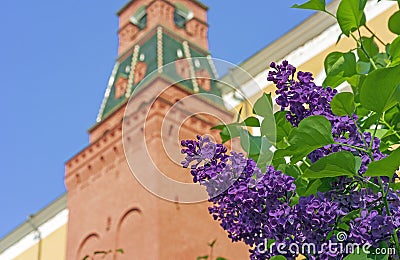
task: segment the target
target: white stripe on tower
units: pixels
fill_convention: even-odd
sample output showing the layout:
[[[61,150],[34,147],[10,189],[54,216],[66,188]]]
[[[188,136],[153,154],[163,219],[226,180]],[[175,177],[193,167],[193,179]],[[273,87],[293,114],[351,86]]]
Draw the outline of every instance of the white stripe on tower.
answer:
[[[162,73],[163,69],[162,70],[163,64],[163,31],[162,27],[158,27],[157,30],[157,55],[158,69],[158,73]]]
[[[192,78],[193,89],[195,93],[198,93],[199,91],[198,83],[197,82],[195,73],[193,63],[191,57],[189,45],[187,41],[184,41],[183,44],[185,55],[188,60],[190,72],[191,80]]]
[[[139,45],[135,45],[132,57],[130,72],[128,80],[128,84],[125,96],[128,98],[130,97],[133,84],[135,68],[137,63],[140,47]]]

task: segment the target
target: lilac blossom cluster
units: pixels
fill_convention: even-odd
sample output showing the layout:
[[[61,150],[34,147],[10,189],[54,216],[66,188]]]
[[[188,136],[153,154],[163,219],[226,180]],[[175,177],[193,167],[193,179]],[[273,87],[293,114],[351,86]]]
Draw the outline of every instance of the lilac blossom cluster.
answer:
[[[297,204],[292,205],[291,200],[296,196],[294,178],[276,170],[271,166],[267,167],[264,174],[252,159],[247,159],[243,154],[232,152],[228,155],[226,147],[220,144],[216,144],[207,137],[197,136],[197,140],[185,140],[181,142],[183,148],[182,153],[186,155],[182,164],[185,168],[190,167],[193,181],[205,186],[212,204],[209,211],[227,232],[230,239],[235,242],[242,241],[251,246],[251,259],[259,260],[268,258],[279,253],[275,245],[269,250],[261,250],[256,246],[264,243],[266,239],[273,241],[277,244],[297,244],[300,248],[303,243],[312,243],[318,247],[327,242],[327,238],[336,229],[336,221],[350,212],[359,209],[363,209],[363,214],[367,214],[368,210],[380,206],[381,193],[374,193],[368,189],[355,190],[348,194],[344,194],[341,186],[348,183],[343,181],[338,183],[339,189],[306,197],[300,197]],[[397,194],[393,193],[396,203],[391,204],[392,214],[397,214],[395,218],[386,217],[378,218],[372,210],[368,219],[362,217],[354,219],[351,223],[349,242],[366,243],[373,245],[381,241],[387,241],[390,236],[388,230],[395,226],[399,227],[400,205]],[[341,253],[325,252],[318,255],[308,255],[309,259],[341,259],[345,256]],[[295,256],[288,253],[287,258],[293,260]],[[378,224],[375,228],[371,228],[371,224]],[[335,236],[330,239],[335,242]],[[397,219],[396,223],[392,219]]]
[[[331,110],[330,103],[337,91],[329,87],[324,88],[315,84],[311,73],[299,71],[295,78],[296,68],[285,61],[279,65],[271,63],[272,71],[269,72],[268,80],[276,84],[277,104],[281,106],[281,110],[288,110],[287,119],[293,126],[297,126],[302,119],[314,115],[324,115],[332,124],[332,135],[335,141],[346,145],[335,144],[329,145],[314,151],[308,155],[309,161],[314,162],[327,155],[339,151],[346,150],[361,158],[361,166],[359,170],[360,176],[366,171],[370,162],[382,159],[387,156],[380,151],[380,139],[376,137],[372,140],[371,132],[360,133],[357,123],[357,116],[335,116]],[[358,190],[357,186],[349,190],[351,179],[340,176],[332,185],[330,193],[331,199],[339,204],[339,211],[346,214],[359,208],[362,216],[351,221],[349,241],[361,244],[368,243],[377,247],[381,241],[389,242],[392,230],[400,227],[398,217],[400,208],[393,206],[399,204],[399,197],[390,188],[387,192],[395,198],[390,205],[391,213],[387,214],[385,208],[380,215],[374,208],[382,207],[382,194],[365,189]],[[371,151],[371,156],[367,153],[348,146],[359,147]],[[387,182],[384,188],[388,189]],[[389,180],[382,178],[384,182]]]
[[[257,249],[257,245],[261,244],[267,239],[280,243],[290,244],[295,243],[299,245],[307,241],[319,245],[325,242],[327,235],[334,230],[336,219],[342,214],[338,209],[340,203],[331,201],[331,197],[320,193],[316,196],[301,197],[298,204],[291,205],[291,199],[296,196],[294,178],[276,170],[271,166],[267,166],[264,174],[252,159],[245,158],[243,154],[232,152],[228,154],[226,148],[213,142],[207,137],[198,136],[196,140],[185,140],[181,142],[183,148],[182,153],[186,155],[185,160],[181,163],[185,167],[190,167],[194,182],[198,182],[205,186],[213,206],[209,207],[209,212],[213,215],[214,219],[220,221],[222,226],[228,233],[229,238],[233,241],[243,241],[255,249],[250,250],[251,259],[265,259],[279,253],[275,247],[264,252]],[[294,254],[286,257],[294,259]]]
[[[367,132],[362,134],[358,130],[356,123],[358,117],[354,114],[351,116],[337,116],[333,114],[330,105],[332,99],[338,91],[329,87],[324,88],[315,84],[311,73],[299,71],[295,79],[296,68],[288,63],[287,61],[283,61],[280,65],[273,63],[269,64],[272,69],[268,76],[268,80],[273,82],[277,88],[276,92],[277,96],[276,101],[282,110],[288,110],[287,119],[293,126],[297,126],[301,120],[310,116],[317,115],[325,116],[331,123],[332,127],[332,133],[334,141],[361,148],[368,149],[371,142],[371,134]],[[361,157],[362,163],[359,173],[364,173],[371,160],[370,156],[366,153],[350,147],[333,144],[316,150],[309,154],[309,159],[314,162],[325,156],[334,152],[345,150],[352,152],[355,155]],[[375,160],[383,159],[384,155],[379,150],[380,144],[380,140],[375,137],[372,146],[372,154]]]
[[[298,203],[293,203],[293,199],[297,197],[294,178],[269,166],[261,170],[252,159],[248,159],[241,153],[229,152],[223,145],[214,143],[207,137],[197,136],[197,140],[185,140],[181,142],[182,153],[186,155],[182,165],[186,168],[190,167],[193,181],[205,186],[209,196],[209,201],[214,204],[208,210],[215,220],[219,221],[232,241],[242,241],[250,246],[251,259],[265,259],[279,254],[275,244],[297,244],[300,248],[303,243],[312,243],[318,247],[330,241],[337,242],[334,232],[347,231],[348,237],[346,242],[362,244],[368,243],[376,247],[382,241],[389,243],[392,230],[400,227],[400,194],[387,189],[390,214],[383,205],[381,192],[375,192],[368,188],[361,188],[350,178],[340,177],[331,183],[331,191],[298,198]],[[385,156],[379,151],[380,141],[377,137],[372,142],[370,133],[359,134],[356,115],[341,117],[333,114],[329,104],[337,90],[316,86],[310,73],[298,72],[296,81],[295,76],[296,69],[285,61],[280,65],[270,64],[275,71],[271,71],[268,79],[277,84],[277,102],[284,110],[288,110],[287,119],[296,127],[302,119],[314,115],[324,115],[331,123],[334,140],[348,145],[368,148],[371,142],[373,160],[379,160]],[[362,158],[362,165],[359,172],[361,177],[371,161],[369,155],[352,148],[335,144],[318,149],[308,156],[312,163],[330,153],[346,150]],[[321,254],[311,253],[307,255],[308,259],[344,259],[344,252],[331,252],[325,251]],[[359,217],[350,220],[348,230],[341,230],[337,224],[348,214],[359,210]],[[267,240],[276,243],[268,250],[260,251],[258,246]],[[296,255],[291,255],[289,251],[285,256],[289,259],[294,259]]]

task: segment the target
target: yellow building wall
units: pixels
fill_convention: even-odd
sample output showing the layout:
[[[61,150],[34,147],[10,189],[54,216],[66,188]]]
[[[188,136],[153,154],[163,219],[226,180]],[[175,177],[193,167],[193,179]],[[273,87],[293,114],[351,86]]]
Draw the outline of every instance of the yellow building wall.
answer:
[[[313,73],[314,78],[320,74],[324,69],[324,60],[328,54],[334,51],[348,52],[352,49],[356,48],[356,42],[351,38],[347,38],[345,35],[336,46],[336,44],[329,47],[320,53],[316,55],[311,57],[308,61],[301,65],[297,67],[297,71],[307,71]],[[367,22],[367,25],[383,42],[388,43],[392,41],[396,36],[388,30],[388,21],[391,15],[397,11],[399,6],[395,5],[384,12],[380,14],[373,19]],[[243,107],[243,116],[251,115],[252,110],[249,103],[254,104],[256,100],[260,97],[262,93],[258,93],[250,98],[246,103],[240,103],[236,108],[236,112],[241,107]],[[267,93],[271,93],[274,97],[275,87],[273,84],[269,84],[264,87],[263,91]],[[363,36],[371,37],[372,36],[364,27],[361,31]],[[375,40],[379,47],[381,51],[384,51],[384,46]],[[338,35],[333,35],[330,37],[338,37]],[[266,64],[266,67],[270,64]]]
[[[356,43],[352,38],[348,38],[344,36],[337,45],[331,46],[322,52],[312,58],[304,64],[299,67],[299,70],[312,72],[315,76],[319,74],[324,68],[323,63],[325,59],[328,54],[334,51],[347,52],[352,49],[356,48]],[[392,41],[396,36],[388,30],[388,21],[391,15],[398,10],[398,5],[393,6],[367,23],[367,25],[384,43],[388,43]],[[373,35],[364,28],[362,28],[361,32],[363,36],[371,37]],[[380,51],[384,51],[384,46],[378,42],[380,41],[375,40],[379,47]],[[337,37],[335,34],[331,37]]]
[[[66,259],[66,248],[67,228],[67,224],[66,224],[55,231],[43,239],[41,243],[41,255],[40,259],[38,257],[38,251],[39,245],[38,243],[33,246],[25,251],[20,255],[13,259],[13,260],[62,260]]]

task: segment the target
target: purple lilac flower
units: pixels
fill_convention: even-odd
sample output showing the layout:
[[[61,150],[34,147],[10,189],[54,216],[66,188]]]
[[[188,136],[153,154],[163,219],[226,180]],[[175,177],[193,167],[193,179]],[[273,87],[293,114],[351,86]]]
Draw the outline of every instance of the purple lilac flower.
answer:
[[[186,168],[190,166],[194,182],[198,182],[205,187],[213,204],[209,209],[210,214],[219,221],[232,241],[243,241],[252,248],[250,258],[256,260],[269,258],[279,254],[276,245],[272,245],[270,250],[260,251],[257,246],[268,240],[287,245],[294,244],[300,246],[305,243],[313,243],[319,250],[323,244],[330,241],[337,242],[336,237],[331,235],[337,230],[336,224],[346,215],[359,209],[359,216],[350,221],[350,228],[348,232],[348,242],[361,244],[369,243],[376,247],[382,240],[388,243],[393,229],[400,228],[400,195],[398,191],[388,190],[389,213],[383,205],[381,192],[377,193],[368,188],[362,188],[350,178],[340,176],[331,182],[331,191],[299,198],[298,204],[291,205],[291,201],[296,195],[296,189],[293,178],[269,166],[262,172],[253,160],[233,151],[229,154],[223,145],[212,142],[209,138],[197,136],[197,140],[182,141],[182,153],[186,155],[182,165]],[[359,134],[356,115],[340,117],[333,114],[329,103],[337,92],[329,87],[325,89],[313,83],[312,73],[298,72],[295,80],[296,68],[284,61],[281,65],[272,64],[268,79],[277,85],[277,103],[283,110],[287,110],[287,120],[296,127],[303,119],[313,115],[323,115],[331,122],[334,141],[366,149],[371,145],[373,160],[380,160],[386,156],[379,151],[380,141],[377,137],[373,141],[370,133]],[[344,150],[349,151],[361,158],[360,176],[364,173],[372,159],[368,154],[350,147],[335,144],[323,147],[312,152],[308,156],[312,163],[329,154]],[[311,252],[305,255],[310,259],[343,259],[345,255],[339,252],[329,252],[325,251],[321,254]],[[288,252],[285,256],[289,259],[294,259],[295,255]],[[384,189],[388,189],[387,180]]]
[[[354,146],[366,149],[369,147],[371,140],[371,133],[365,133],[362,137],[357,129],[356,122],[358,118],[356,115],[348,116],[338,116],[334,115],[330,107],[330,102],[337,93],[337,91],[329,87],[325,88],[316,85],[313,81],[312,73],[299,71],[297,74],[297,81],[295,78],[296,68],[291,65],[285,60],[280,66],[272,62],[270,66],[273,70],[269,72],[268,80],[276,84],[276,92],[277,96],[276,101],[282,110],[288,110],[287,119],[293,126],[297,126],[301,120],[310,116],[317,115],[325,116],[331,123],[332,127],[332,134],[335,141]],[[362,165],[359,171],[360,174],[364,173],[371,160],[368,154],[352,148],[334,144],[323,147],[314,151],[308,155],[309,159],[314,162],[325,156],[334,152],[345,150],[352,152],[353,154],[362,158]],[[375,137],[372,147],[373,153],[373,157],[378,160],[386,156],[379,151],[380,140]]]
[[[350,234],[349,238],[355,242],[359,244],[369,244],[375,247],[379,247],[379,243],[383,241],[389,243],[389,240],[395,227],[392,220],[392,217],[385,215],[381,215],[378,211],[374,210],[370,211],[363,209],[361,212],[361,216],[351,221],[350,224],[352,232]]]
[[[263,243],[265,238],[272,239],[279,243],[295,243],[300,245],[305,241],[312,241],[318,244],[322,243],[330,231],[334,229],[335,219],[339,216],[338,204],[321,194],[301,198],[299,204],[291,206],[290,201],[295,194],[294,178],[286,175],[280,171],[276,171],[272,166],[267,166],[264,174],[252,159],[245,158],[243,154],[232,152],[228,155],[226,147],[216,144],[216,148],[212,158],[203,155],[203,149],[209,149],[203,143],[214,146],[209,139],[198,136],[196,140],[182,141],[182,153],[187,154],[182,164],[185,168],[191,166],[191,172],[195,181],[206,187],[208,193],[213,204],[209,209],[215,220],[219,220],[222,226],[228,233],[229,238],[233,241],[242,241],[253,247]],[[250,250],[252,259],[263,259],[278,254],[275,247],[270,251],[261,253],[256,250]],[[291,255],[286,255],[290,259],[295,257]]]

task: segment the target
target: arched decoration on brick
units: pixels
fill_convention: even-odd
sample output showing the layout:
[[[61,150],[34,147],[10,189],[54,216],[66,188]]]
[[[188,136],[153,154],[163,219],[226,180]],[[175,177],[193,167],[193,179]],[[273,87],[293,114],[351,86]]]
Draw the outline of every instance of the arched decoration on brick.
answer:
[[[181,77],[185,79],[190,78],[190,65],[187,59],[179,59],[175,61],[176,70],[177,74],[181,76]]]
[[[119,76],[116,82],[115,87],[115,99],[118,99],[125,95],[127,89],[128,83],[128,78],[125,76]]]
[[[206,69],[203,69],[196,71],[196,79],[198,83],[198,84],[203,90],[207,91],[207,92],[211,90],[211,84],[210,75]]]
[[[79,245],[76,259],[82,259],[87,255],[93,255],[94,252],[99,250],[99,248],[97,248],[98,243],[100,239],[100,235],[94,232],[89,234],[82,240],[82,241]]]
[[[145,250],[146,244],[143,236],[146,232],[145,228],[142,222],[142,211],[138,207],[134,207],[127,210],[121,217],[118,222],[117,228],[116,241],[116,249],[120,248],[124,250],[124,254],[116,254],[116,259],[121,260],[136,259],[140,259],[137,258],[141,251]]]
[[[145,77],[147,70],[147,64],[145,62],[139,61],[136,65],[134,75],[134,85],[136,85]]]

